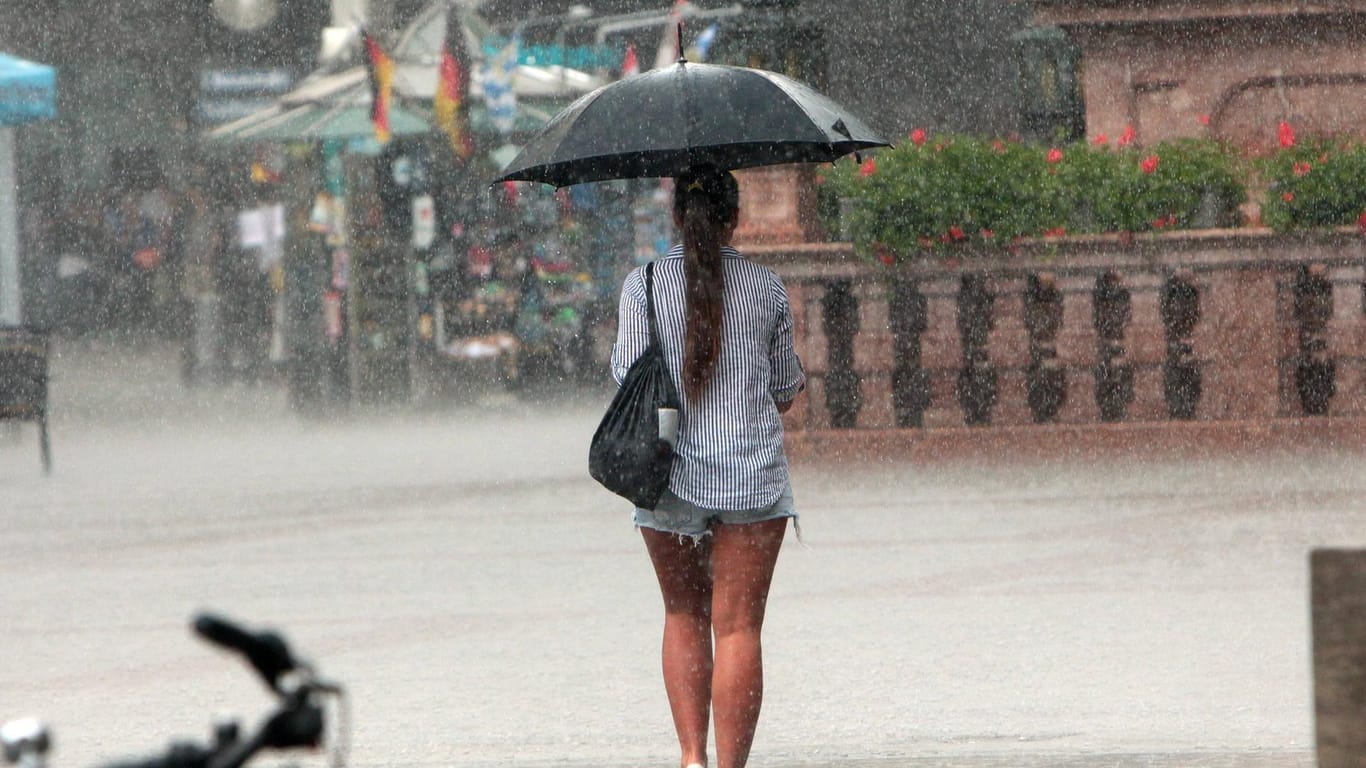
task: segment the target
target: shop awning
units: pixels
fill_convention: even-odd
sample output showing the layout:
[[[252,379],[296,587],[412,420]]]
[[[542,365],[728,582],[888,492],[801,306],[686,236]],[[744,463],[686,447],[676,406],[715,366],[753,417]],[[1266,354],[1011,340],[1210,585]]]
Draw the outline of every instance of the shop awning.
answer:
[[[0,125],[16,125],[56,117],[56,72],[52,67],[0,53]]]

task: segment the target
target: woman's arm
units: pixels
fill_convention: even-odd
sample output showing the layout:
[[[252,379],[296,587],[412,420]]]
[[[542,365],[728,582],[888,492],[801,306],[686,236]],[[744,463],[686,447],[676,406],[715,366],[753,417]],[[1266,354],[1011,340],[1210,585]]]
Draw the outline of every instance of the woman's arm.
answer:
[[[649,330],[643,273],[643,269],[637,268],[623,282],[619,303],[617,336],[611,355],[611,368],[613,377],[618,385],[622,384],[631,365],[643,353],[649,342]]]
[[[794,399],[805,388],[805,375],[800,361],[795,351],[794,338],[794,323],[786,292],[780,280],[774,274],[772,294],[778,309],[777,323],[770,342],[769,359],[771,373],[770,392],[780,413],[785,413],[791,406]]]

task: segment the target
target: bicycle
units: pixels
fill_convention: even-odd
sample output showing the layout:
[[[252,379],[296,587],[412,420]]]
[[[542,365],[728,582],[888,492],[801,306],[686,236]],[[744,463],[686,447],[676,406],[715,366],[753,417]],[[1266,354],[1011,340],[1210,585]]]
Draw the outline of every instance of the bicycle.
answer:
[[[335,700],[339,724],[332,750],[332,768],[343,768],[348,747],[349,713],[344,689],[339,684],[321,679],[314,667],[295,656],[282,636],[271,630],[251,631],[215,614],[199,614],[191,623],[196,634],[212,644],[241,654],[280,702],[249,735],[243,738],[238,721],[231,719],[215,723],[211,740],[203,744],[185,741],[172,742],[164,753],[150,757],[110,763],[98,768],[241,768],[264,750],[318,749],[323,746],[328,716],[327,701]],[[19,768],[46,768],[53,737],[46,725],[35,717],[12,720],[0,727],[0,744],[6,762]]]

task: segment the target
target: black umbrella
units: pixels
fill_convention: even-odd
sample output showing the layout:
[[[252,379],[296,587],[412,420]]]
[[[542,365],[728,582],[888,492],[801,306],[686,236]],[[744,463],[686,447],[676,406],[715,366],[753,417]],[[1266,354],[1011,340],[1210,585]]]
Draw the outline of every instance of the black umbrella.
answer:
[[[675,65],[616,81],[583,96],[558,114],[532,138],[496,181],[537,181],[559,186],[610,179],[675,177],[692,166],[708,164],[727,170],[786,163],[827,162],[860,150],[889,145],[849,112],[803,83],[773,72],[740,67],[680,62]]]

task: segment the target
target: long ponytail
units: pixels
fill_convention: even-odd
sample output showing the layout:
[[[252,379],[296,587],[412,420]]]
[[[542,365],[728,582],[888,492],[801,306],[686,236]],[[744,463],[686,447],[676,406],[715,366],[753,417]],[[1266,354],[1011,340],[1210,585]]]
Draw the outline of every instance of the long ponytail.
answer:
[[[738,186],[731,174],[712,168],[698,168],[676,178],[674,203],[676,216],[681,225],[686,289],[686,330],[681,378],[685,395],[692,402],[704,395],[714,375],[720,359],[724,318],[724,268],[721,248],[724,231],[733,223],[738,210]]]

